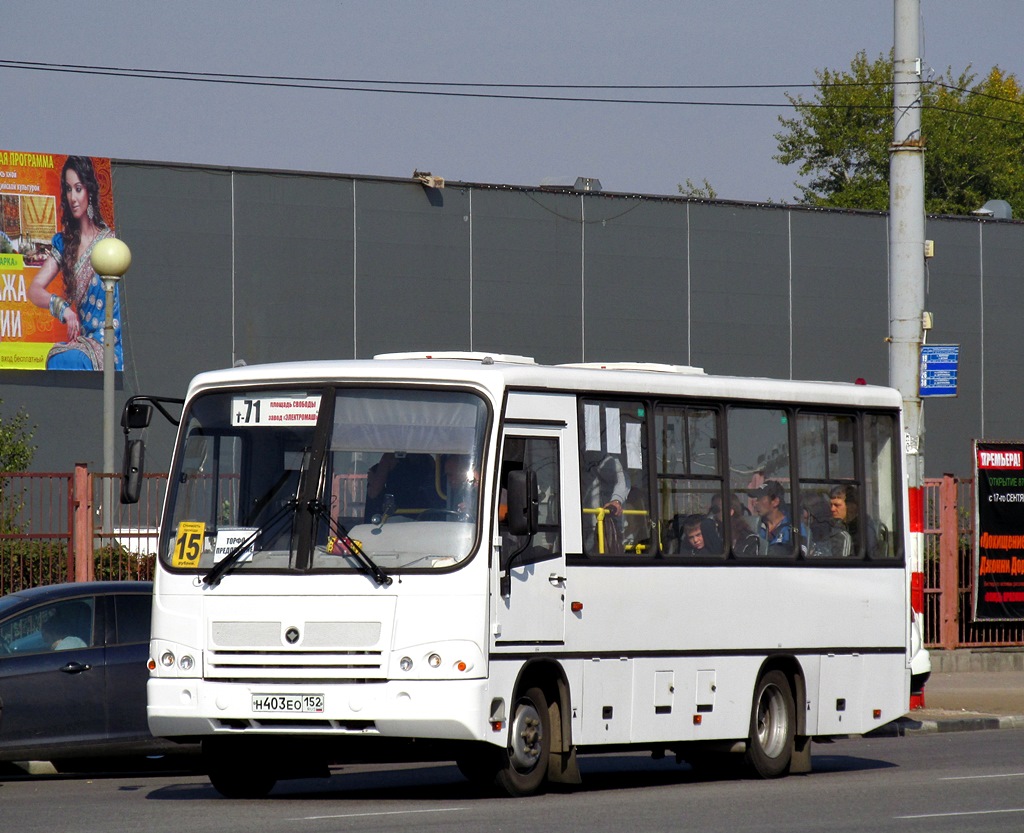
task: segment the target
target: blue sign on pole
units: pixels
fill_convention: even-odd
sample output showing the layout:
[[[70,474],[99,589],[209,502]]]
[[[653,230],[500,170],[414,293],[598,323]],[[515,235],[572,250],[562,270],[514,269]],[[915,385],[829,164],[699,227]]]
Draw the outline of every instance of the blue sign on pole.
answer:
[[[919,392],[921,397],[949,397],[957,395],[957,385],[959,350],[959,345],[925,345],[921,347],[920,366],[920,379]]]

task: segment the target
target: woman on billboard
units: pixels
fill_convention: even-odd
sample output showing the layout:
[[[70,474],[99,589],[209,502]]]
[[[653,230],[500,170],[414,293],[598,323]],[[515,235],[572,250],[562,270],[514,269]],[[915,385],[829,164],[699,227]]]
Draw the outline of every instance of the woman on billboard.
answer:
[[[49,309],[51,316],[67,326],[67,341],[54,344],[47,355],[46,366],[48,370],[103,370],[103,334],[105,322],[105,295],[101,279],[91,267],[92,248],[101,240],[115,236],[101,214],[97,177],[90,157],[69,156],[61,172],[61,214],[62,230],[53,237],[53,246],[28,289],[28,297],[37,306]],[[113,305],[115,344],[115,370],[123,370],[118,293],[115,286]],[[59,273],[63,279],[63,295],[50,292],[49,286]]]

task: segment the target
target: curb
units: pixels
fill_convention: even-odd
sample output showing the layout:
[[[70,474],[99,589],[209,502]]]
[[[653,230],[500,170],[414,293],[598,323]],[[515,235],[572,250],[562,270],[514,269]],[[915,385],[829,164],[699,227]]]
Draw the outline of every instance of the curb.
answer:
[[[932,674],[971,672],[992,672],[996,673],[1024,671],[1024,651],[1019,647],[1009,647],[1007,648],[969,649],[954,649],[950,650],[936,649],[929,649]]]
[[[969,713],[963,715],[921,719],[905,716],[864,735],[864,737],[900,737],[923,734],[995,730],[1024,728],[1024,715],[1001,716]]]

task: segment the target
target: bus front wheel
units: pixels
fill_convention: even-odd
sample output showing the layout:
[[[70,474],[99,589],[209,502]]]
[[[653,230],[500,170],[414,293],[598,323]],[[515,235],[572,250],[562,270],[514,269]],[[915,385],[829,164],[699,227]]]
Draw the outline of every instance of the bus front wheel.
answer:
[[[763,778],[775,778],[787,774],[792,757],[795,731],[795,709],[793,693],[788,679],[784,673],[778,670],[771,670],[759,679],[754,694],[746,756],[747,763],[757,775]]]
[[[530,687],[517,699],[510,720],[510,730],[506,754],[502,755],[495,778],[496,786],[509,796],[525,796],[537,792],[545,782],[549,761],[551,740],[548,704],[543,691],[537,687]]]

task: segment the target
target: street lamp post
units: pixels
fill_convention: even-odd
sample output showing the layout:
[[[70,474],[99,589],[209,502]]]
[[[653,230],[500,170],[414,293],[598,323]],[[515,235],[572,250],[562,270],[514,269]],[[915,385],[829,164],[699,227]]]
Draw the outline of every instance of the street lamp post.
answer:
[[[131,254],[127,245],[119,239],[107,238],[94,245],[91,257],[92,267],[102,280],[105,296],[105,321],[103,341],[103,390],[103,473],[109,475],[114,473],[114,444],[115,426],[114,403],[115,375],[115,351],[116,337],[114,325],[114,295],[116,284],[128,269],[131,261]],[[112,489],[108,489],[104,499],[104,531],[109,531],[111,514],[110,507]]]

